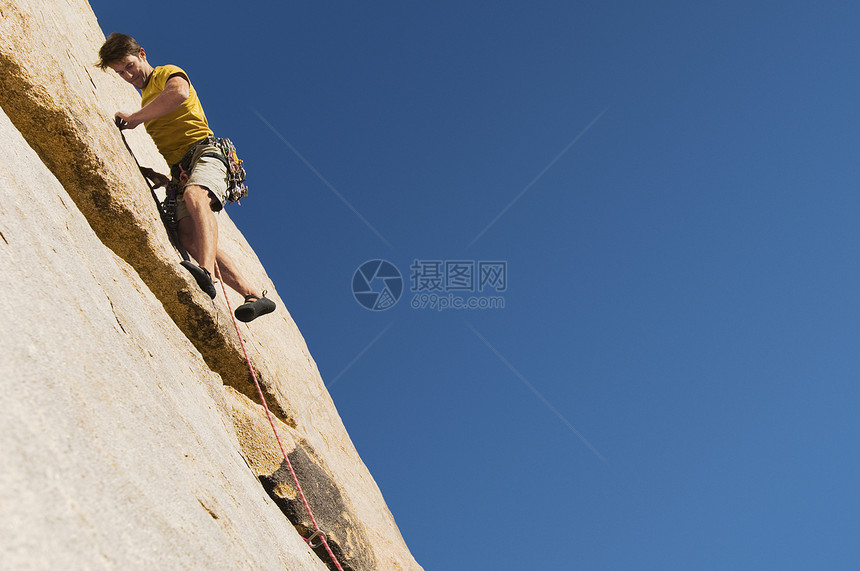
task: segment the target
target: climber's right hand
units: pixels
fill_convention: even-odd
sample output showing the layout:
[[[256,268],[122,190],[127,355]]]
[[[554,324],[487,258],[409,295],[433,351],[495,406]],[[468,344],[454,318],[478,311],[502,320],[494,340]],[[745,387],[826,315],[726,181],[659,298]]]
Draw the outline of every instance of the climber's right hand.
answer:
[[[121,112],[117,112],[115,115],[115,123],[119,129],[123,130],[128,129],[133,129],[137,127],[141,122],[133,119],[133,115]]]

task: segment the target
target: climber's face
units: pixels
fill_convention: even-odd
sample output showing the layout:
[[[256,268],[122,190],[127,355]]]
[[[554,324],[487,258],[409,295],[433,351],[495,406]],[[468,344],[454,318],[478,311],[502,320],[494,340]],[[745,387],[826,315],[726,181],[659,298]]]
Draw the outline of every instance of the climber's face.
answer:
[[[115,63],[110,64],[110,67],[123,79],[137,88],[142,90],[154,69],[147,63],[145,51],[141,48],[138,54],[132,55],[127,55],[121,60]]]

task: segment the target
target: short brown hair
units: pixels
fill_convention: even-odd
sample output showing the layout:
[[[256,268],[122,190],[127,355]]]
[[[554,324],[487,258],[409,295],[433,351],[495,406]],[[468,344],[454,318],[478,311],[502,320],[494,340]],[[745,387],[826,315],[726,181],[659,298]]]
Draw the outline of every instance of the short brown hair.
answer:
[[[130,36],[113,31],[99,50],[99,60],[95,65],[103,70],[109,66],[122,60],[128,55],[138,55],[141,47],[137,41]]]

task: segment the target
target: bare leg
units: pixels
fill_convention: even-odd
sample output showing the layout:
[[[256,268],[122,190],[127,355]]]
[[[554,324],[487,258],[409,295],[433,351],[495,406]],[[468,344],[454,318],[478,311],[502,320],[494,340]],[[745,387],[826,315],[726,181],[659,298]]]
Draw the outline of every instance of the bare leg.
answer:
[[[250,295],[260,297],[260,292],[256,291],[241,275],[232,259],[224,252],[217,248],[218,224],[212,206],[214,199],[206,188],[195,185],[190,185],[185,188],[184,198],[190,214],[178,222],[178,234],[180,242],[203,268],[210,272],[213,277],[217,275],[214,267],[216,260],[225,283],[244,297]]]
[[[184,199],[190,215],[181,219],[178,224],[178,235],[180,242],[198,262],[200,266],[209,271],[211,275],[215,275],[214,267],[217,253],[218,225],[214,214],[211,208],[212,199],[208,190],[198,185],[190,185],[185,188]]]
[[[217,261],[223,281],[230,287],[244,297],[251,295],[257,297],[261,297],[259,292],[255,290],[251,286],[238,271],[231,257],[219,249],[217,252]]]

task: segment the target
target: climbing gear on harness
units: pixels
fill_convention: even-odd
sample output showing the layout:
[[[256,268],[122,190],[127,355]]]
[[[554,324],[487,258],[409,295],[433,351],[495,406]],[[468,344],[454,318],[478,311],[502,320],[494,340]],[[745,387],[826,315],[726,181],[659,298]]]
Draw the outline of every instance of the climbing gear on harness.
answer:
[[[172,177],[166,186],[166,193],[164,201],[161,203],[163,215],[162,216],[166,225],[171,229],[175,231],[178,225],[176,218],[177,204],[177,197],[178,193],[181,188],[181,184],[178,178]]]
[[[231,140],[227,138],[215,138],[216,143],[220,148],[226,160],[227,172],[227,195],[226,197],[228,202],[238,202],[248,194],[248,189],[244,183],[246,176],[245,170],[243,166],[243,160],[238,157],[235,147]]]
[[[210,274],[205,268],[196,265],[189,261],[182,260],[181,265],[184,267],[190,272],[195,279],[199,287],[208,295],[213,299],[216,297],[217,293]]]
[[[322,531],[315,518],[307,498],[304,493],[294,469],[282,442],[269,409],[262,389],[249,357],[245,343],[237,323],[233,318],[234,326],[247,364],[256,389],[277,443],[294,482],[299,496],[303,503],[315,531],[306,542],[311,542],[318,538],[338,571],[344,571],[328,543],[326,536]],[[231,311],[231,307],[219,266],[216,261],[215,270],[221,285],[228,311]]]
[[[249,295],[245,296],[245,303],[239,306],[235,311],[236,318],[244,322],[249,322],[263,315],[273,312],[276,307],[275,302],[265,297],[267,292],[265,290],[260,297]]]

